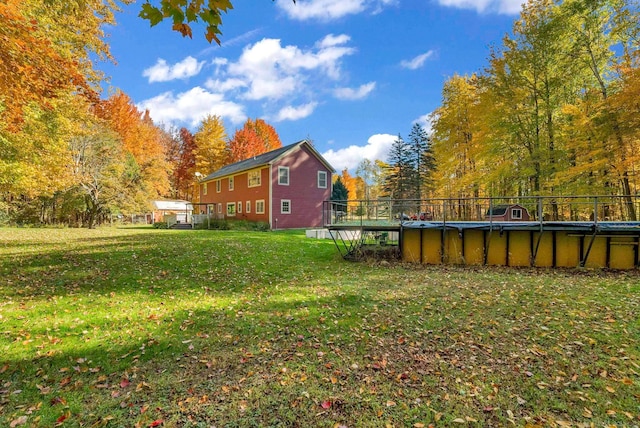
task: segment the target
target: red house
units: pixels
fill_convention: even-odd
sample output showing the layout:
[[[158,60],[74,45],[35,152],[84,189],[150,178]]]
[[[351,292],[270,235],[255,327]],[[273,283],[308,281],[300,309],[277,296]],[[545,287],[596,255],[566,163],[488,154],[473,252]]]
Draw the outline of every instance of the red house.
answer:
[[[530,216],[528,210],[524,207],[515,203],[510,205],[497,205],[486,211],[485,219],[495,221],[530,221]]]
[[[219,218],[269,222],[271,229],[318,227],[323,225],[322,212],[323,201],[330,199],[332,183],[331,176],[335,170],[315,149],[306,139],[298,142],[224,167],[210,174],[200,181],[199,190],[201,207],[198,211],[213,214]]]

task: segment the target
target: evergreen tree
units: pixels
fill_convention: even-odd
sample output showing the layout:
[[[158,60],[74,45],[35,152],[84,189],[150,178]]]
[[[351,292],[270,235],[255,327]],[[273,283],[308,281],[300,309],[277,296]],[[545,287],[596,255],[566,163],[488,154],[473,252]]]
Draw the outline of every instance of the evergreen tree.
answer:
[[[411,148],[402,138],[400,134],[394,142],[391,147],[388,159],[388,166],[384,182],[384,193],[393,199],[397,200],[402,199],[406,200],[413,199],[417,197],[415,185],[416,179],[416,173],[415,164]]]
[[[426,130],[419,124],[415,122],[409,135],[409,140],[408,145],[411,152],[413,165],[415,172],[414,176],[415,182],[415,194],[417,199],[422,199],[425,195],[430,187],[431,178],[431,174],[435,167],[434,159],[430,147],[430,142]]]
[[[335,201],[347,201],[348,199],[349,193],[347,189],[343,183],[340,176],[336,180],[333,184],[333,187],[330,200]]]
[[[349,192],[347,188],[342,181],[341,177],[339,175],[333,184],[332,189],[330,200],[337,202],[332,204],[332,210],[337,221],[344,215],[346,215],[348,196],[349,198]]]

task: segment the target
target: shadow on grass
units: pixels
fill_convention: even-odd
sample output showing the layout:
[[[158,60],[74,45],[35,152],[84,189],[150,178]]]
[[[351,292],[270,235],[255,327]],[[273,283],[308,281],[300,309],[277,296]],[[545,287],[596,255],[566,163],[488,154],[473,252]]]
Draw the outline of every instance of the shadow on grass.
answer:
[[[153,421],[164,420],[168,426],[335,426],[366,426],[433,424],[438,413],[444,426],[466,416],[485,426],[507,426],[510,419],[542,425],[559,420],[597,423],[622,423],[606,413],[608,406],[633,414],[639,392],[630,363],[638,360],[638,284],[632,276],[601,285],[593,277],[535,271],[394,267],[386,269],[342,262],[331,242],[307,240],[294,234],[193,231],[180,233],[154,232],[83,239],[59,243],[38,254],[27,253],[3,259],[3,269],[11,284],[0,287],[4,300],[3,325],[0,403],[0,425],[7,425],[19,416],[28,416],[28,425],[52,426],[68,409],[70,425],[150,426]],[[585,396],[588,401],[592,418],[583,417]]]
[[[338,296],[300,297],[286,301],[274,296],[229,307],[179,310],[136,317],[128,313],[92,321],[84,331],[60,324],[29,329],[28,340],[14,340],[12,347],[26,348],[19,356],[5,358],[3,372],[4,390],[0,392],[0,401],[5,419],[0,420],[5,425],[22,414],[25,408],[37,407],[32,416],[41,416],[41,426],[54,425],[62,410],[68,407],[72,418],[66,423],[89,424],[98,423],[107,416],[115,418],[116,423],[131,426],[144,418],[140,410],[145,406],[153,408],[154,418],[180,420],[179,401],[195,396],[209,396],[208,405],[223,399],[238,385],[256,383],[254,389],[277,384],[283,365],[297,359],[311,371],[310,362],[325,376],[331,373],[328,362],[341,360],[342,356],[334,351],[343,344],[335,343],[345,325],[357,325],[361,320],[359,313],[373,307],[373,301],[360,295],[343,293]],[[336,324],[330,312],[338,304],[344,312]],[[211,418],[230,421],[225,414],[215,414]],[[283,391],[289,401],[289,392]]]
[[[314,241],[283,233],[259,233],[194,231],[176,233],[172,231],[151,231],[130,235],[76,239],[72,242],[50,244],[39,248],[37,253],[20,253],[23,244],[11,243],[5,248],[17,251],[3,251],[0,267],[11,285],[2,291],[7,296],[18,298],[58,295],[88,291],[102,293],[114,291],[135,291],[140,287],[151,287],[164,290],[175,288],[196,288],[204,286],[221,290],[238,291],[251,284],[270,284],[296,278],[297,273],[304,273],[320,264],[324,266],[327,260],[340,260],[331,242]],[[293,263],[297,269],[290,269]]]

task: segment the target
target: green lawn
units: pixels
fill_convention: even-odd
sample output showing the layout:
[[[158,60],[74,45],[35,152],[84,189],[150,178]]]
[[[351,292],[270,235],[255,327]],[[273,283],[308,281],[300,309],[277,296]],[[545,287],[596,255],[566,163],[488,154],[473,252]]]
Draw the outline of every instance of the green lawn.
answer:
[[[343,262],[332,242],[306,239],[303,232],[243,232],[154,230],[142,229],[0,229],[0,426],[179,427],[322,426],[330,427],[389,426],[639,426],[640,418],[640,273],[634,272],[437,267]]]

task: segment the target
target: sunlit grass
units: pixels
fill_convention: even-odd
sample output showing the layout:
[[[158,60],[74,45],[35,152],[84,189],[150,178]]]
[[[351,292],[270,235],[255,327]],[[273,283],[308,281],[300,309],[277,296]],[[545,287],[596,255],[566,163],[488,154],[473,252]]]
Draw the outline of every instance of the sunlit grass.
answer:
[[[27,426],[149,426],[160,423],[164,426],[417,426],[463,424],[474,426],[591,426],[631,426],[640,424],[640,276],[635,272],[618,273],[558,270],[448,268],[344,262],[330,240],[306,239],[303,232],[172,231],[144,229],[0,229],[0,426],[23,422]]]

